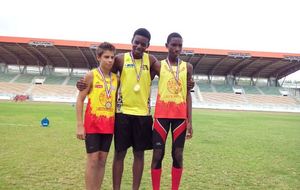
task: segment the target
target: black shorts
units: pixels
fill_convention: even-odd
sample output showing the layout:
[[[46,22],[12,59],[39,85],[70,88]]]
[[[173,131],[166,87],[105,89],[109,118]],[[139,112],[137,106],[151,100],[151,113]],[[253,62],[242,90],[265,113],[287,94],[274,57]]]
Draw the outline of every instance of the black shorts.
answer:
[[[85,142],[86,148],[87,153],[91,153],[99,151],[108,152],[110,152],[109,151],[112,141],[113,134],[101,134],[95,133],[97,134],[86,134]]]
[[[115,131],[114,136],[115,150],[119,152],[127,150],[128,148],[132,146],[134,151],[142,151],[152,149],[152,128],[153,120],[152,116],[138,116],[125,114],[121,113],[117,113],[115,117]]]
[[[164,149],[165,147],[166,139],[168,135],[169,130],[171,127],[172,137],[172,147],[175,148],[184,148],[185,139],[186,133],[186,129],[187,125],[185,119],[177,119],[161,118],[157,118],[159,119],[155,119],[154,123],[153,134],[153,148],[156,149]]]

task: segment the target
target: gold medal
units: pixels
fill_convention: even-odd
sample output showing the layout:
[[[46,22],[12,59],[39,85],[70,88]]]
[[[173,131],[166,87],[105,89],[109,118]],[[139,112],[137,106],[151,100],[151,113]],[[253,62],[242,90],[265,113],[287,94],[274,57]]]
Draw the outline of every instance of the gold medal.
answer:
[[[112,107],[112,103],[110,102],[106,102],[105,105],[106,108],[109,109]]]
[[[110,109],[112,106],[112,102],[108,99],[110,99],[112,90],[113,90],[112,83],[112,76],[111,72],[109,73],[110,81],[110,86],[108,89],[108,85],[104,75],[100,67],[98,67],[98,70],[102,78],[104,84],[106,96],[106,101],[105,105],[104,105],[106,109]]]
[[[137,84],[135,85],[133,90],[136,92],[138,92],[140,90],[140,86],[141,85]]]
[[[175,94],[178,94],[179,92],[179,87],[177,85],[175,88]]]
[[[181,89],[181,84],[179,78],[179,65],[181,61],[180,60],[180,59],[177,60],[176,73],[176,75],[174,72],[172,68],[172,64],[171,66],[168,56],[166,60],[166,61],[168,65],[169,69],[169,70],[172,74],[176,83],[174,84],[176,85],[174,89],[174,93],[177,94],[178,94]]]
[[[140,68],[139,73],[137,70],[135,60],[133,56],[132,51],[130,54],[135,70],[137,81],[138,82],[139,82],[141,77],[144,66],[143,61],[143,57],[142,55]],[[140,90],[140,86],[137,82],[137,84],[135,84],[134,89],[133,87],[134,92],[139,92]]]

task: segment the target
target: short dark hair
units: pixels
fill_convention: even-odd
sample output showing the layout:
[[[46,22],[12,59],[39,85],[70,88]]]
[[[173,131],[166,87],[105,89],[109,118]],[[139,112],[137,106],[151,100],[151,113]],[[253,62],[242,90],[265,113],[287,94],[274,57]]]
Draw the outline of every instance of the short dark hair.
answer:
[[[101,43],[97,48],[96,51],[96,55],[100,57],[101,57],[101,56],[104,52],[105,51],[110,51],[114,52],[115,55],[116,51],[116,50],[115,46],[110,43],[106,42]]]
[[[181,38],[182,40],[182,36],[178,33],[176,32],[172,32],[174,33],[169,34],[167,38],[167,43],[169,43],[172,37],[173,39],[174,37],[177,38]]]
[[[133,35],[133,39],[135,36],[135,35],[139,35],[144,37],[148,39],[150,43],[151,38],[151,34],[150,33],[147,29],[143,28],[140,28],[136,30]]]

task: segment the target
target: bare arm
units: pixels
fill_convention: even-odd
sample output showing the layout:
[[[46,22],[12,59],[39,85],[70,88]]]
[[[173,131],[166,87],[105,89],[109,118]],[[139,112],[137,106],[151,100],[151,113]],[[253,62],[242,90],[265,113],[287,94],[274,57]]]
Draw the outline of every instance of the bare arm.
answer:
[[[118,94],[120,86],[120,76],[117,76],[117,87],[116,91],[115,104],[116,105],[115,107],[115,111],[117,114],[118,110],[118,95],[120,94]]]
[[[83,123],[83,109],[84,101],[88,93],[90,92],[92,84],[93,79],[93,75],[92,72],[88,72],[90,73],[87,73],[84,79],[84,81],[87,85],[87,86],[84,90],[80,91],[77,97],[76,106],[77,126],[77,138],[83,140],[85,139],[85,133]]]
[[[187,129],[186,138],[188,139],[192,138],[193,133],[192,124],[192,102],[191,93],[189,88],[187,88],[187,112],[188,116],[187,123]],[[192,79],[193,67],[190,63],[187,63],[187,81],[190,81]]]
[[[79,91],[82,91],[87,88],[87,85],[84,80],[84,77],[81,77],[83,78],[79,78],[81,79],[77,81],[76,86]]]
[[[124,59],[124,54],[119,54],[115,56],[114,63],[111,71],[116,74],[119,72],[121,73],[122,71]]]
[[[160,73],[160,63],[157,59],[157,58],[152,55],[149,55],[150,61],[150,68],[151,80],[153,80],[156,74],[158,77]]]

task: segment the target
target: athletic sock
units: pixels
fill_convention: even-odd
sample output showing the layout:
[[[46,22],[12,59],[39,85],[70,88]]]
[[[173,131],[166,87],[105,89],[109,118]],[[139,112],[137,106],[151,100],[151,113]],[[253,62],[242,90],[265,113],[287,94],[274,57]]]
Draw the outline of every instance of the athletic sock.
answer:
[[[182,174],[183,168],[178,168],[172,167],[172,190],[178,190],[179,188],[181,178]]]
[[[151,169],[151,170],[152,186],[153,190],[160,190],[160,182],[162,170],[161,168],[159,169]]]

